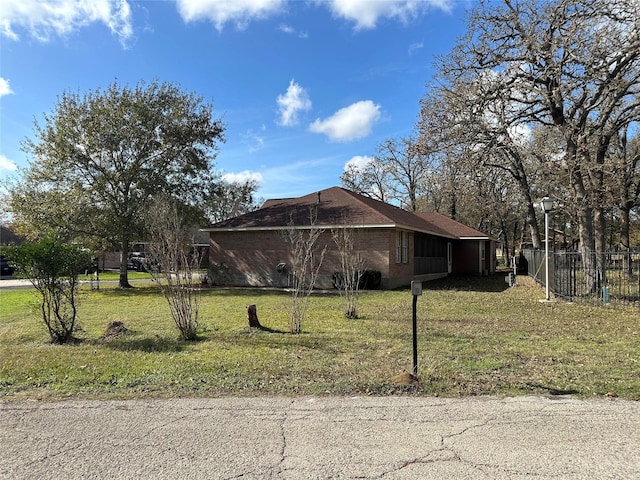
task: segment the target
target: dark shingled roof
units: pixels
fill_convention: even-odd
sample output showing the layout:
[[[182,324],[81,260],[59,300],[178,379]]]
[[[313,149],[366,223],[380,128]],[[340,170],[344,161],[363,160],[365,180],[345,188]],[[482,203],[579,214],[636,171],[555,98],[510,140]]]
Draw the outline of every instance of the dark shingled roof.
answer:
[[[345,226],[356,227],[390,227],[403,228],[451,238],[461,238],[457,233],[462,232],[467,236],[489,238],[484,234],[439,214],[416,214],[392,205],[356,193],[339,187],[333,187],[297,198],[267,200],[260,209],[211,225],[203,230],[211,231],[220,230],[269,230],[286,228],[292,226],[309,226],[311,211],[318,212],[314,224],[319,227]]]
[[[459,222],[439,213],[433,212],[424,212],[415,214],[427,221],[438,228],[460,239],[481,238],[490,238],[487,234]]]

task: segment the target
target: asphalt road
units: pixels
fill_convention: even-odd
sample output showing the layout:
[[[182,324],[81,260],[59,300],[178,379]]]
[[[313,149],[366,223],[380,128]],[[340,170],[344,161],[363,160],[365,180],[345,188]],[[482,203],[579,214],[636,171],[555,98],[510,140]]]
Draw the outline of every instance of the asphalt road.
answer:
[[[304,397],[296,398],[274,397],[116,401],[0,402],[0,479],[452,479],[640,479],[640,403],[615,399],[580,400],[575,398],[538,396],[500,399],[488,397],[457,399],[402,397]]]

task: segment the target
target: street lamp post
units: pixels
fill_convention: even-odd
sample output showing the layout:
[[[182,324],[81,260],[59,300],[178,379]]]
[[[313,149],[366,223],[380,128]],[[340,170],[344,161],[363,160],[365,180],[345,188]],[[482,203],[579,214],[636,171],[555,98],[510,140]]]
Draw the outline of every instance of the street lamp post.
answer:
[[[545,301],[550,301],[549,267],[549,237],[548,233],[549,225],[549,214],[553,209],[554,204],[553,199],[546,195],[540,202],[545,215],[545,274],[546,296]]]

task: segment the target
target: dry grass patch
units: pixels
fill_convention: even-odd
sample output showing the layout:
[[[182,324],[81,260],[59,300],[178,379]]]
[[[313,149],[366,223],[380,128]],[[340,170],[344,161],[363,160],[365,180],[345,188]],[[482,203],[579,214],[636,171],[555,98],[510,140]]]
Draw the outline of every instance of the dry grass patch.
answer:
[[[126,398],[150,396],[197,396],[283,394],[405,394],[454,396],[467,395],[575,394],[583,397],[611,395],[640,400],[640,322],[637,309],[541,303],[543,289],[520,277],[518,287],[507,288],[503,277],[452,279],[426,284],[418,303],[419,383],[393,381],[412,369],[410,291],[364,292],[360,301],[361,320],[345,319],[342,299],[332,293],[312,295],[308,315],[299,336],[288,333],[291,298],[286,292],[249,289],[207,290],[203,296],[199,342],[181,341],[160,292],[152,286],[123,290],[102,288],[99,292],[85,291],[79,314],[79,344],[62,346],[48,344],[48,336],[32,305],[30,290],[0,291],[0,391],[5,399],[82,397],[87,398]],[[270,330],[248,329],[246,306],[256,303],[261,324]],[[126,325],[127,333],[103,339],[107,327],[116,320]]]

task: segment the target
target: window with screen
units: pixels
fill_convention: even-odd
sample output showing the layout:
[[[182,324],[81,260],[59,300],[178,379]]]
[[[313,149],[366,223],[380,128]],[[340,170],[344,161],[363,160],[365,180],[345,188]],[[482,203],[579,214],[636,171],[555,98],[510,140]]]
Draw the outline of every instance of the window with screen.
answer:
[[[405,231],[397,231],[396,244],[396,263],[408,263],[409,253],[409,232]]]

